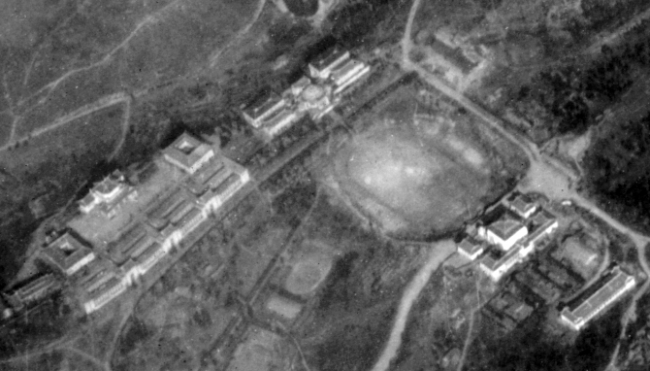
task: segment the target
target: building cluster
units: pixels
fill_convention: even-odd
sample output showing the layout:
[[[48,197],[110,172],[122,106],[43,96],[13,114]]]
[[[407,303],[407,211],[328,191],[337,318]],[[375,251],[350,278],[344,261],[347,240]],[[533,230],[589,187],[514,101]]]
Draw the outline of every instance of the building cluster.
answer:
[[[521,299],[520,295],[516,294],[516,288],[512,286],[507,289],[500,292],[491,299],[483,309],[483,313],[493,319],[503,327],[506,331],[510,331],[533,313],[534,308],[525,301]]]
[[[612,304],[618,300],[635,287],[636,281],[634,277],[624,272],[620,267],[616,266],[597,283],[594,287],[589,289],[587,293],[579,298],[573,303],[563,309],[560,316],[561,321],[576,331],[581,329],[592,319],[602,312]]]
[[[350,52],[336,49],[308,65],[308,75],[304,76],[292,85],[281,94],[271,93],[242,108],[242,114],[245,120],[259,133],[267,139],[271,139],[285,131],[308,114],[315,122],[332,110],[340,100],[342,96],[352,85],[370,72],[370,67],[366,64],[351,57]]]
[[[68,279],[80,300],[86,313],[95,312],[135,285],[160,262],[168,256],[189,236],[212,215],[219,215],[224,205],[236,195],[251,179],[247,170],[221,154],[218,143],[211,143],[203,141],[184,133],[162,152],[153,162],[155,170],[136,184],[129,184],[123,173],[115,172],[93,186],[88,195],[79,202],[80,213],[68,222],[66,230],[50,241],[40,254],[40,259],[54,268]],[[48,274],[38,277],[11,294],[8,300],[15,308],[40,299],[55,290],[60,290],[61,283],[54,274]]]
[[[458,253],[473,261],[478,259],[480,269],[494,281],[498,281],[516,265],[531,255],[536,249],[544,246],[544,240],[558,228],[556,217],[525,194],[513,193],[499,205],[487,213],[477,226],[477,232],[473,235],[467,235],[457,246]]]
[[[515,192],[485,214],[472,233],[468,233],[457,245],[458,254],[478,263],[479,269],[493,281],[498,282],[518,264],[525,260],[535,251],[546,248],[548,239],[558,228],[557,218],[529,196]],[[549,305],[558,303],[562,297],[570,297],[576,294],[585,281],[585,277],[573,270],[572,265],[566,263],[565,254],[555,251],[551,253],[543,254],[522,269],[518,270],[513,276],[484,308],[484,313],[495,320],[509,331],[532,313],[533,307],[544,304]],[[634,277],[626,273],[619,267],[615,267],[599,281],[562,310],[560,316],[560,321],[575,330],[579,330],[609,306],[635,287],[636,281]],[[591,262],[597,258],[590,253],[585,255]]]

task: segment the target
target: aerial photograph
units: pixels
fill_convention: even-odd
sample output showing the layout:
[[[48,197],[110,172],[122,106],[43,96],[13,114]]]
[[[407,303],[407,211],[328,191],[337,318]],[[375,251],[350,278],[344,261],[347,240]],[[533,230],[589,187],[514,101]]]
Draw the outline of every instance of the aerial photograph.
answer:
[[[650,371],[650,0],[0,0],[0,371]]]

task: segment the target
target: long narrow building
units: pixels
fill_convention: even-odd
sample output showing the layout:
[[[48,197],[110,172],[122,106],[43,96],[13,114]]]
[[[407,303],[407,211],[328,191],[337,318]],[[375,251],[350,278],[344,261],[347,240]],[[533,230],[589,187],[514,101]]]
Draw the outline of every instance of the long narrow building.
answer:
[[[589,321],[610,307],[610,305],[618,300],[625,294],[633,289],[636,284],[635,278],[616,267],[611,272],[605,279],[601,281],[597,290],[583,300],[581,300],[574,305],[566,307],[561,312],[561,321],[573,329],[577,331],[584,327]]]

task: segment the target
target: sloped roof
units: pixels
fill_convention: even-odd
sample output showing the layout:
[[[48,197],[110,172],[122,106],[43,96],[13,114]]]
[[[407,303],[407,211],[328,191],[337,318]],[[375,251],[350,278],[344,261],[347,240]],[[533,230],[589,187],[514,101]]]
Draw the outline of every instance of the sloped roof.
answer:
[[[525,228],[522,222],[506,215],[502,218],[489,225],[488,228],[490,231],[503,240],[507,240],[510,238],[522,228]]]
[[[185,132],[180,136],[169,146],[163,150],[163,153],[176,161],[186,167],[191,167],[195,164],[208,152],[212,150],[211,146],[200,141],[186,132]]]

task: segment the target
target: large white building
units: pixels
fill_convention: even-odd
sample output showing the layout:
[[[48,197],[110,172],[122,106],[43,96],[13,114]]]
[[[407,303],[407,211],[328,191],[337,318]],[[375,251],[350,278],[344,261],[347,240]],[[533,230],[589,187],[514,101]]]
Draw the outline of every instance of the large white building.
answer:
[[[232,199],[251,179],[248,170],[223,156],[218,148],[184,133],[167,148],[163,151],[163,158],[173,166],[180,168],[186,175],[177,182],[163,189],[137,214],[142,216],[130,224],[126,230],[106,245],[106,252],[115,265],[120,267],[117,273],[106,267],[97,270],[84,286],[85,292],[84,308],[87,313],[92,313],[100,309],[124,293],[132,285],[149,272],[210,217],[219,211],[225,203]]]
[[[528,229],[521,221],[516,219],[505,213],[502,217],[488,225],[479,227],[479,235],[490,243],[495,245],[506,251],[510,250],[518,242],[528,235]]]
[[[575,305],[566,307],[562,311],[560,317],[562,323],[577,331],[584,327],[588,322],[606,309],[613,303],[620,299],[624,295],[635,287],[636,281],[634,277],[624,272],[617,266],[600,284],[600,288],[588,297]]]

